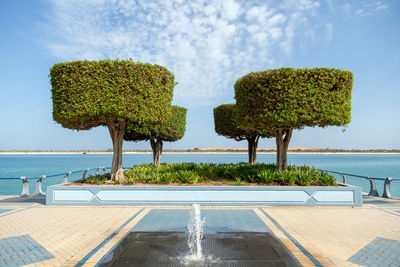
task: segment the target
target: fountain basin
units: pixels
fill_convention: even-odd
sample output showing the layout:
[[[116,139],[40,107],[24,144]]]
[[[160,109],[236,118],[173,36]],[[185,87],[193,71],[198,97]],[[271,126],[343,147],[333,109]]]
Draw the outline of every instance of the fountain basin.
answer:
[[[90,186],[57,185],[47,187],[46,202],[47,205],[190,205],[194,203],[198,203],[202,205],[288,205],[311,206],[362,206],[362,193],[361,188],[349,185],[337,186],[133,186],[96,185]]]
[[[195,262],[185,263],[182,259],[187,252],[187,234],[178,232],[131,232],[119,244],[102,259],[98,266],[108,267],[109,266],[299,266],[298,262],[294,259],[280,241],[276,239],[272,233],[243,232],[237,233],[205,233],[202,240],[202,245],[205,258],[202,262]]]

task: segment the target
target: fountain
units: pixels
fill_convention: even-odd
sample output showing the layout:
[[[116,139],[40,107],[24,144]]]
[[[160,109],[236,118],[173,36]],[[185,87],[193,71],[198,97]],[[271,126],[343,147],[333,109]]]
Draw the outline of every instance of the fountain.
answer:
[[[113,266],[180,266],[184,267],[223,266],[299,266],[297,262],[291,256],[282,243],[270,232],[238,232],[234,231],[212,232],[208,232],[203,235],[203,228],[206,220],[201,218],[200,204],[193,204],[190,213],[190,217],[187,223],[187,232],[179,231],[172,232],[167,229],[163,231],[143,231],[131,232],[111,251],[99,262],[98,267]],[[214,225],[209,225],[210,229],[216,229]],[[159,214],[155,219],[160,220]],[[163,220],[169,220],[165,216]],[[164,211],[168,214],[168,210]]]
[[[189,234],[187,243],[189,248],[189,254],[184,257],[184,262],[189,263],[195,261],[202,261],[204,260],[202,252],[201,240],[203,237],[203,229],[205,222],[205,218],[201,219],[200,204],[193,204],[190,213],[190,217],[187,225],[188,233]]]

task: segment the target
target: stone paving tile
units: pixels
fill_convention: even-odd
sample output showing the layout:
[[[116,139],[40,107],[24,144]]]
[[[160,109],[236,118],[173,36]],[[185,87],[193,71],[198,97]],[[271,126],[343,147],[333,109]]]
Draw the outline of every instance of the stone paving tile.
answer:
[[[135,225],[143,219],[143,217],[147,215],[150,210],[150,208],[145,208],[137,214],[133,220],[129,221],[126,225],[122,227],[122,229],[106,243],[95,252],[82,266],[94,266],[108,253],[120,242],[123,240],[123,239],[130,231]]]
[[[35,203],[14,203],[0,202],[0,209],[16,209],[11,211],[0,214],[0,239],[24,235],[28,235],[55,257],[53,258],[29,264],[28,266],[74,266],[84,257],[115,232],[136,213],[143,208],[138,206],[46,206]],[[395,207],[399,201],[391,201],[390,206],[380,207],[367,204],[360,208],[340,207],[263,207],[284,229],[325,266],[353,266],[357,264],[346,261],[373,240],[379,237],[399,241],[400,237],[399,227],[400,217],[381,211],[385,209],[392,209],[392,213],[399,213],[395,211],[400,209]],[[131,221],[104,246],[91,257],[85,265],[93,266],[130,230],[148,230],[150,225],[155,229],[164,230],[169,227],[176,229],[186,229],[186,222],[182,223],[180,219],[188,218],[189,206],[145,206],[152,210],[141,220]],[[255,220],[252,215],[251,207],[202,206],[202,213],[208,222],[209,231],[223,230],[230,231],[250,230],[257,231],[269,231],[274,225],[267,224],[268,219],[259,214]],[[155,222],[148,224],[151,213],[156,210],[168,210],[172,212],[166,221]],[[16,258],[18,254],[6,249],[4,258]],[[386,260],[383,265],[399,267],[390,261],[390,254],[384,254]],[[307,257],[299,253],[296,257],[302,261],[307,262]],[[297,248],[289,242],[285,243],[291,252]],[[0,259],[0,266],[5,265],[4,259]],[[267,226],[262,226],[264,219]],[[284,234],[279,235],[284,240]],[[21,264],[26,264],[22,258]]]
[[[140,209],[135,207],[59,207],[40,206],[29,209],[0,218],[0,238],[6,238],[19,235],[28,234],[54,256],[55,258],[42,261],[43,266],[60,266],[81,253],[83,249],[91,250],[99,244],[117,229],[124,222]],[[11,258],[13,251],[6,251]],[[83,254],[81,258],[87,255]]]
[[[321,262],[326,260],[339,266],[351,266],[356,264],[346,261],[353,255],[371,241],[378,237],[400,240],[400,232],[398,231],[400,223],[400,217],[388,214],[376,209],[372,209],[364,206],[360,208],[328,207],[268,207],[267,210],[272,217],[292,236],[316,258]]]
[[[54,258],[54,256],[42,246],[34,240],[31,236],[26,234],[26,235],[15,236],[11,237],[5,238],[0,239],[0,259],[2,263],[0,265],[5,266],[18,266],[25,265]]]
[[[400,241],[384,238],[378,237],[347,260],[350,262],[366,266],[392,266],[390,265],[400,266]]]

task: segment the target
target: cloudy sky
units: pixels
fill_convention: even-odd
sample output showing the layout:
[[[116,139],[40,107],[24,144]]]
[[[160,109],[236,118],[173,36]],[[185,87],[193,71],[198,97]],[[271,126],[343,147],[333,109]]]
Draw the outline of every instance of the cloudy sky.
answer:
[[[0,75],[1,79],[0,116],[2,127],[0,134],[0,149],[103,149],[112,147],[106,128],[99,128],[80,132],[64,129],[52,120],[52,108],[48,70],[54,63],[83,59],[94,60],[106,58],[118,58],[159,64],[165,66],[174,73],[178,84],[174,91],[174,103],[188,108],[187,129],[185,137],[176,143],[167,144],[166,148],[217,147],[246,147],[246,142],[236,142],[216,135],[213,126],[212,108],[220,104],[233,102],[233,83],[248,72],[283,67],[330,67],[351,70],[354,74],[353,104],[352,121],[343,133],[341,127],[311,128],[295,132],[290,146],[367,149],[372,148],[400,149],[400,95],[399,91],[400,77],[400,1],[326,1],[298,0],[276,1],[243,1],[235,0],[213,1],[182,1],[54,0],[20,0],[0,2]],[[125,143],[124,149],[138,149],[149,148],[148,143]],[[274,147],[274,140],[261,140],[260,147]]]

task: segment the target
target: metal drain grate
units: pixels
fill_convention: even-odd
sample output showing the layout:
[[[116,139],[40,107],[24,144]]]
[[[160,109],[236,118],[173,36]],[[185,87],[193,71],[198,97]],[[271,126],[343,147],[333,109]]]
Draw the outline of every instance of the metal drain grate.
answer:
[[[188,264],[184,264],[181,259],[185,256],[188,251],[187,244],[187,235],[184,233],[170,232],[131,232],[98,266],[208,266],[300,266],[291,256],[287,250],[272,234],[267,232],[259,233],[250,232],[230,233],[205,233],[202,242],[203,254],[209,259],[202,262],[195,262]]]

